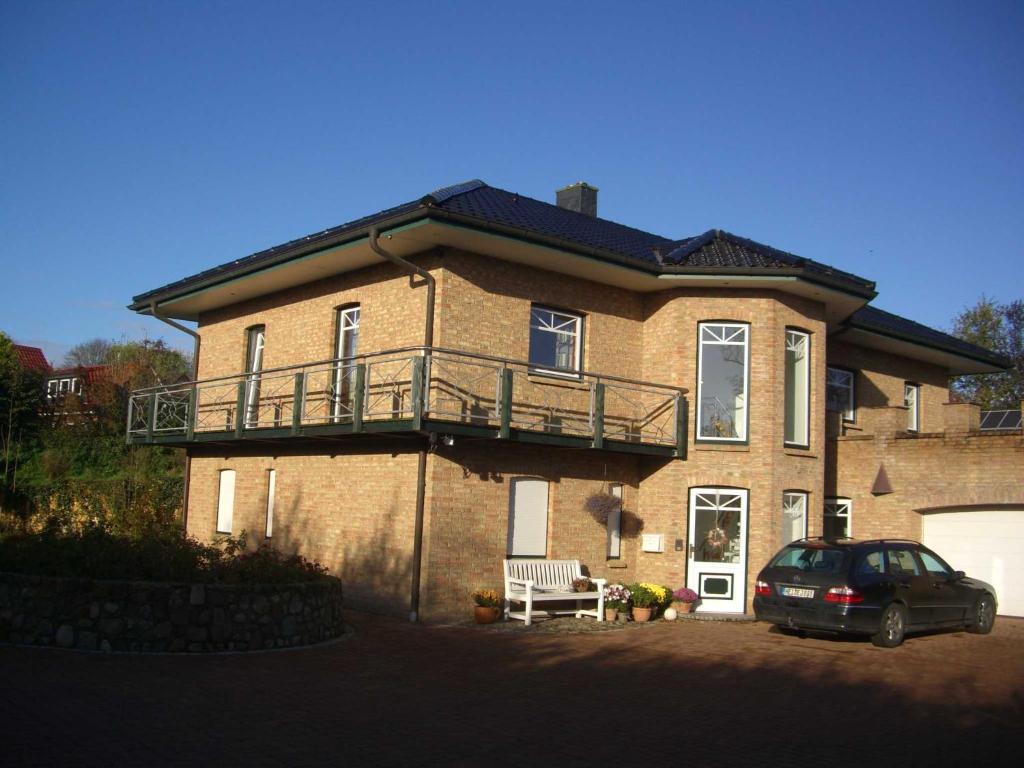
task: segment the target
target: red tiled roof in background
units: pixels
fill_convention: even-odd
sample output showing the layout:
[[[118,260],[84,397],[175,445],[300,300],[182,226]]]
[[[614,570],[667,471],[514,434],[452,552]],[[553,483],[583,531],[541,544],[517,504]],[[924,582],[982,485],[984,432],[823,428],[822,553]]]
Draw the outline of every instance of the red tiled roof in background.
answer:
[[[54,379],[72,377],[78,377],[82,379],[83,386],[87,387],[99,380],[110,370],[111,366],[105,365],[93,365],[89,366],[65,367],[53,370],[50,374],[49,378]]]
[[[18,358],[19,362],[23,369],[28,370],[36,370],[46,372],[50,371],[51,367],[47,360],[41,348],[14,344],[13,347]]]

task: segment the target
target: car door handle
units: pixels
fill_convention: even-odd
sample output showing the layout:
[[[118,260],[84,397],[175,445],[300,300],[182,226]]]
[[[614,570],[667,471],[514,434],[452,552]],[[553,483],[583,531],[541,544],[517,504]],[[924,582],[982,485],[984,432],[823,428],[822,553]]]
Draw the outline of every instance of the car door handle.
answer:
[[[899,587],[909,589],[911,585],[908,581],[899,581],[898,584]]]

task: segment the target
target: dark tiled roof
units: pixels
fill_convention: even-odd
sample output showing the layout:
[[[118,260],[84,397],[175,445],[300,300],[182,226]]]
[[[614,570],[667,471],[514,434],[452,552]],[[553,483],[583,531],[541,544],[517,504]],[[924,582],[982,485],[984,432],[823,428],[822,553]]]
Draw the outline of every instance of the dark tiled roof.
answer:
[[[604,219],[561,208],[556,205],[490,186],[478,179],[442,188],[421,198],[271,248],[199,273],[137,296],[134,301],[138,308],[151,298],[215,281],[222,276],[243,274],[287,257],[289,253],[338,239],[392,219],[421,211],[426,217],[436,210],[487,227],[504,227],[561,244],[568,249],[583,248],[659,271],[664,267],[725,268],[734,270],[772,268],[799,269],[809,276],[828,277],[859,293],[873,294],[874,284],[870,281],[720,230],[711,230],[699,236],[674,240]]]
[[[998,354],[979,346],[908,319],[871,306],[866,306],[853,313],[847,321],[849,327],[871,331],[946,351],[1004,368],[1010,367],[1011,361]]]
[[[47,372],[50,370],[50,366],[41,348],[15,344],[13,346],[21,367],[26,370],[33,370]]]
[[[437,207],[449,212],[473,218],[485,223],[502,225],[563,240],[569,243],[603,250],[628,258],[654,265],[658,263],[655,249],[666,249],[674,243],[669,239],[607,220],[562,208],[552,204],[489,186],[478,180],[455,188],[462,190],[438,201]],[[431,194],[426,200],[436,198]]]
[[[665,255],[663,260],[666,265],[695,267],[762,268],[800,268],[821,275],[826,275],[853,283],[858,283],[869,291],[875,284],[848,272],[842,271],[821,263],[716,229],[680,242],[676,248]]]
[[[313,234],[290,241],[195,274],[134,297],[133,303],[137,304],[153,297],[179,289],[184,289],[218,276],[253,270],[263,263],[273,261],[275,257],[304,246],[312,246],[350,232],[354,232],[386,219],[414,211],[422,204],[418,201],[411,201]]]
[[[453,219],[486,228],[511,230],[524,237],[532,237],[570,250],[579,249],[639,265],[654,272],[784,270],[842,287],[866,298],[874,296],[874,283],[851,273],[714,228],[694,237],[671,239],[487,185],[478,179],[441,188],[415,200],[291,241],[205,271],[135,297],[134,307],[141,310],[148,301],[253,271],[315,249],[318,244],[337,244],[348,236],[359,237],[370,227],[400,219],[450,215]],[[1000,366],[1006,366],[1009,361],[980,347],[874,307],[864,307],[849,318],[848,325],[930,346]]]

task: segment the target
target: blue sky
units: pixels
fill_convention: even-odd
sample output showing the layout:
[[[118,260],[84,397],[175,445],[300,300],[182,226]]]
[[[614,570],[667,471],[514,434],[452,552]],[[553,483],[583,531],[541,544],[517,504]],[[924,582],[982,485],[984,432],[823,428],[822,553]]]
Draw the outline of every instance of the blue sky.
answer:
[[[0,0],[0,328],[20,341],[43,343],[51,357],[89,337],[163,337],[184,348],[189,340],[123,308],[133,295],[194,272],[470,178],[553,202],[554,189],[581,178],[600,187],[600,215],[667,236],[682,237],[717,226],[878,281],[877,305],[940,328],[984,293],[1006,302],[1024,295],[1024,148],[1024,4],[1008,2],[507,3],[15,2]]]

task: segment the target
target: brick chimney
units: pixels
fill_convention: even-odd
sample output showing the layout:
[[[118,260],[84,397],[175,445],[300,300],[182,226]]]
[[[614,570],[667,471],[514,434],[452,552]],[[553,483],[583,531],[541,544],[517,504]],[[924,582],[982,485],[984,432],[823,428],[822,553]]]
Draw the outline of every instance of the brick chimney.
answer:
[[[598,188],[581,181],[556,191],[556,203],[558,207],[582,213],[593,217],[597,217],[597,200]]]

